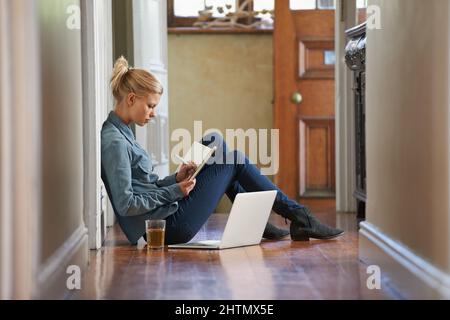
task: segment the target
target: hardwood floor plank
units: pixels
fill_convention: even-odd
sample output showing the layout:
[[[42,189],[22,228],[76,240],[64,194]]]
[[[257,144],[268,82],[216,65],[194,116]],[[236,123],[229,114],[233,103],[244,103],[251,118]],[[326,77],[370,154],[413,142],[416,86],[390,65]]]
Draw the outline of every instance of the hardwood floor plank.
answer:
[[[91,262],[83,277],[82,290],[73,295],[74,299],[261,299],[394,299],[399,297],[387,289],[379,290],[369,290],[366,286],[366,266],[358,260],[358,236],[355,214],[337,213],[333,210],[323,211],[318,210],[317,215],[321,220],[345,229],[347,233],[339,239],[330,241],[312,240],[308,242],[291,241],[289,237],[280,241],[262,241],[261,245],[217,251],[209,250],[167,249],[159,251],[149,251],[145,247],[129,245],[120,229],[117,225],[109,230],[104,247],[97,251],[91,251]],[[220,238],[226,223],[227,215],[215,213],[196,236],[195,240]],[[282,227],[289,228],[281,217],[272,215],[270,221]]]

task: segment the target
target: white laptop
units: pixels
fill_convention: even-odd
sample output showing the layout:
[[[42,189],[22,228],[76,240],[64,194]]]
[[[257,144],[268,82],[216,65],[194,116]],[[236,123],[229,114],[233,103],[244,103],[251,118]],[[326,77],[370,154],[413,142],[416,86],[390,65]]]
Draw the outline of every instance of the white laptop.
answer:
[[[256,245],[260,243],[266,225],[277,193],[277,190],[269,191],[249,192],[237,194],[227,221],[221,240],[205,240],[180,244],[168,245],[168,248],[205,249],[224,249],[245,246]]]

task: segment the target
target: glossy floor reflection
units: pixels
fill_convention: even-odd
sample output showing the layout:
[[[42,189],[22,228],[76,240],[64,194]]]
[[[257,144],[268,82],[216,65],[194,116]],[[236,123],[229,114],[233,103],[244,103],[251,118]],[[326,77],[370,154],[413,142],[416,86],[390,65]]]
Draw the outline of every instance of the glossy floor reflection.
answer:
[[[317,214],[320,219],[332,225],[337,225],[347,231],[345,235],[337,240],[328,241],[292,242],[290,238],[280,241],[265,241],[259,246],[244,247],[219,251],[207,250],[166,249],[162,251],[149,251],[142,245],[130,246],[117,225],[109,230],[103,249],[91,252],[90,266],[84,273],[82,289],[74,294],[73,299],[393,299],[400,298],[383,283],[381,290],[369,290],[366,286],[367,277],[366,266],[358,260],[358,235],[355,215],[328,210]],[[223,214],[214,214],[196,237],[196,239],[219,239],[225,225],[227,216]],[[279,226],[284,226],[284,220],[274,215],[270,219]]]

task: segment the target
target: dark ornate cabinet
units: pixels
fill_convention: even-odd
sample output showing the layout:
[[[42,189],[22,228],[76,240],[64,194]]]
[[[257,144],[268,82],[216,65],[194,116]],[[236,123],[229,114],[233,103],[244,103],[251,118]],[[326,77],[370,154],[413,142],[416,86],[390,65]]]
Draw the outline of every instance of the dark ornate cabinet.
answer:
[[[366,187],[366,159],[365,136],[365,63],[366,41],[366,24],[364,23],[346,31],[346,34],[349,39],[345,51],[345,58],[347,66],[353,71],[354,81],[354,85],[353,89],[355,106],[355,138],[356,188],[354,195],[357,201],[357,213],[359,219],[365,219]]]

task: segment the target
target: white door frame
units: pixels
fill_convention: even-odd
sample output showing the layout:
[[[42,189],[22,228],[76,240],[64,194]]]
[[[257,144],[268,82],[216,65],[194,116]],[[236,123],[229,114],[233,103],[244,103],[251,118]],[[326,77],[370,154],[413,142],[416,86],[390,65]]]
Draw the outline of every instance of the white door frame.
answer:
[[[84,158],[84,216],[89,236],[89,248],[94,249],[101,248],[106,231],[106,226],[112,224],[107,217],[113,215],[112,210],[106,204],[107,198],[105,189],[101,179],[101,146],[100,135],[102,123],[106,118],[112,102],[112,96],[109,90],[109,77],[112,70],[113,57],[112,44],[112,9],[111,0],[81,0],[82,28],[83,91],[83,124]]]
[[[168,43],[167,28],[167,0],[133,0],[132,4],[133,20],[133,43],[134,61],[135,67],[142,68],[149,71],[157,77],[161,82],[164,88],[164,93],[158,107],[158,114],[156,118],[152,120],[148,126],[142,127],[136,126],[136,139],[148,152],[152,158],[153,171],[161,177],[166,177],[169,173],[169,130],[168,125],[169,121],[168,98],[168,60],[167,47]]]
[[[41,164],[41,98],[39,32],[37,0],[0,0],[0,163],[0,299],[29,299],[38,296],[37,275],[40,260],[41,230]]]
[[[351,72],[345,64],[345,47],[348,40],[345,34],[345,30],[355,26],[357,21],[356,0],[337,0],[336,5],[335,28],[335,49],[336,55],[335,78],[335,113],[336,165],[336,211],[352,212],[356,211],[356,201],[353,195],[356,186],[355,161],[355,124],[354,101],[352,88],[353,84],[353,77]]]

